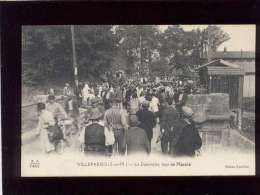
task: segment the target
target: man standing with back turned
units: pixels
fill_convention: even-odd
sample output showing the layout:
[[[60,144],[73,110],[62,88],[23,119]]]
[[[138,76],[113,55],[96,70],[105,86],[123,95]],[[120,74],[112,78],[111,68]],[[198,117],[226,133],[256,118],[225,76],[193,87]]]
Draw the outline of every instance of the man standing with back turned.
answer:
[[[115,141],[114,148],[114,152],[118,152],[120,155],[124,155],[125,154],[126,146],[126,132],[128,128],[127,120],[126,116],[123,112],[121,108],[121,99],[113,94],[112,93],[110,97],[111,103],[111,108],[105,111],[104,118],[104,125],[108,128],[113,130],[114,131]]]
[[[146,133],[150,143],[151,145],[151,141],[153,137],[153,128],[155,127],[156,123],[156,119],[154,113],[148,110],[149,106],[149,101],[145,100],[142,105],[142,109],[137,112],[136,114],[140,122],[139,128],[140,127],[145,130]]]
[[[174,127],[178,119],[178,115],[176,110],[170,105],[165,101],[162,106],[163,107],[160,115],[161,115],[160,121],[162,137],[161,140],[161,148],[163,153],[165,154],[169,154],[170,152],[170,148],[172,140]]]

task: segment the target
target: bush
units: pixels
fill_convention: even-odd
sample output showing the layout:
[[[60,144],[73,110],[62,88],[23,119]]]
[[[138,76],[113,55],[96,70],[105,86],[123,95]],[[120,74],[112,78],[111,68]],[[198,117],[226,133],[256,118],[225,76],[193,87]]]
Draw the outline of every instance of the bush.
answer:
[[[242,134],[252,141],[255,141],[255,119],[251,118],[243,117],[242,126]]]

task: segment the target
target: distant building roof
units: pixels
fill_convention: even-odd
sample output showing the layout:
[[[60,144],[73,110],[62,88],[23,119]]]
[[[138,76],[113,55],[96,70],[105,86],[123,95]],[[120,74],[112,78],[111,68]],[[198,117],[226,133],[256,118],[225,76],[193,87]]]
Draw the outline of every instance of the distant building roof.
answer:
[[[218,52],[213,52],[211,58],[212,59],[254,59],[255,57],[255,52],[251,51],[216,51]],[[203,59],[207,58],[206,52],[202,57]]]
[[[196,68],[197,71],[199,71],[202,69],[207,68],[208,74],[211,75],[243,75],[244,73],[240,66],[233,63],[231,63],[221,59],[216,59],[218,60],[213,60]]]

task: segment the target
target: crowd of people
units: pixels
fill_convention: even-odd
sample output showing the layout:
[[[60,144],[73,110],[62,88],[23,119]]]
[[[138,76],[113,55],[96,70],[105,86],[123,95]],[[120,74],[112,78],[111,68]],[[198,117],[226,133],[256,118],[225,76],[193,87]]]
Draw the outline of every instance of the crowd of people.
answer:
[[[45,153],[50,153],[57,152],[56,145],[57,140],[64,140],[66,143],[66,133],[60,130],[58,123],[61,119],[72,119],[74,127],[68,134],[75,135],[81,145],[80,150],[87,155],[122,155],[141,154],[150,155],[152,138],[161,143],[161,152],[166,155],[179,156],[194,156],[196,150],[200,149],[202,144],[201,139],[195,124],[192,119],[193,113],[192,109],[185,105],[186,101],[188,95],[196,92],[193,81],[189,80],[179,80],[172,82],[161,81],[157,82],[141,79],[128,79],[122,80],[119,79],[112,82],[101,82],[97,84],[89,83],[79,83],[78,87],[74,90],[67,82],[63,90],[64,107],[55,101],[55,96],[53,91],[50,92],[47,103],[38,103],[39,121],[38,128],[38,133],[41,137],[42,148]],[[159,131],[156,139],[153,135],[155,131]]]

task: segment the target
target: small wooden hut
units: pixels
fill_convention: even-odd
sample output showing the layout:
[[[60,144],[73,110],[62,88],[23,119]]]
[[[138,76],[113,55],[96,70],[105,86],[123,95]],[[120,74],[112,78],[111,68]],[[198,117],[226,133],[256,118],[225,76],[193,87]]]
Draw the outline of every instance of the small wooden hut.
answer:
[[[242,107],[243,87],[243,72],[239,65],[234,64],[223,60],[221,59],[217,59],[219,60],[214,60],[202,65],[197,68],[196,69],[199,75],[201,84],[205,85],[207,88],[208,93],[225,93],[229,94],[229,103],[230,109],[235,109],[240,108]]]

